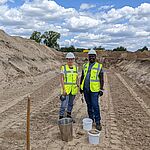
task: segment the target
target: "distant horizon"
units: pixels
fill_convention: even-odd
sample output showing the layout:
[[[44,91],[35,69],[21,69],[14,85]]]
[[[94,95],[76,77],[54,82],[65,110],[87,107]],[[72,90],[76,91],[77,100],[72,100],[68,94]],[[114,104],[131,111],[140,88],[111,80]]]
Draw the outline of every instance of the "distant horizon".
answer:
[[[68,48],[72,46],[74,46],[75,49],[80,49],[89,50],[94,48],[90,48],[78,47],[73,45],[67,46],[61,46],[60,44],[60,48]],[[6,32],[4,30],[0,29],[1,30],[5,32],[5,34],[7,34],[12,37],[20,37],[26,39],[31,40],[33,40],[29,38],[31,37],[24,37],[17,35],[10,35]],[[102,46],[100,47],[104,48],[104,50],[98,49],[96,50],[99,51],[113,51],[114,47],[113,49],[106,49],[106,48]],[[143,48],[144,47],[146,46],[144,46],[142,47],[138,49],[133,51],[129,51],[128,48],[126,52],[137,52],[138,50]],[[117,47],[121,47],[121,46],[125,48],[127,48],[122,45],[121,45]],[[44,43],[40,43],[38,44],[43,44],[46,45]],[[148,47],[146,45],[147,49]],[[150,51],[150,49],[147,50]],[[116,46],[115,48],[117,48]],[[76,50],[75,52],[77,52]],[[36,41],[35,40],[35,42],[36,42]],[[122,50],[122,52],[123,52],[123,51]]]
[[[61,36],[59,43],[61,47],[68,47],[72,45],[79,48],[91,48],[101,46],[107,49],[113,49],[121,46],[125,47],[129,51],[135,51],[146,46],[150,50],[150,4],[149,0],[144,0],[130,1],[128,0],[119,2],[116,0],[109,1],[109,0],[100,1],[96,0],[80,0],[76,1],[70,0],[69,1],[63,0],[54,0],[56,1],[48,0],[1,0],[0,5],[0,28],[10,35],[15,36],[19,36],[29,38],[33,31],[38,31],[42,33],[49,30],[59,32]]]

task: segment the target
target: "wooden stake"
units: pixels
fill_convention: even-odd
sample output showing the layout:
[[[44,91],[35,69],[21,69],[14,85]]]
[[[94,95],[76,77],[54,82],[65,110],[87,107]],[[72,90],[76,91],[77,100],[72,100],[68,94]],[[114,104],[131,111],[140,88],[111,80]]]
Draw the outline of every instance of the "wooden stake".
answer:
[[[28,96],[27,110],[27,127],[26,138],[27,146],[27,150],[30,150],[30,99]]]

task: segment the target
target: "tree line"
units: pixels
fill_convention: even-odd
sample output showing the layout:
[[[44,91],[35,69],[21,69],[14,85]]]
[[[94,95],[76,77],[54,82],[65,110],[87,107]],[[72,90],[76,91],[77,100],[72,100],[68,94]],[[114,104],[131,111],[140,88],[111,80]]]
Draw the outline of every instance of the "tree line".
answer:
[[[30,39],[34,40],[38,43],[42,43],[51,48],[53,48],[59,51],[66,52],[81,52],[85,49],[83,48],[76,48],[72,45],[68,47],[60,47],[59,43],[58,42],[59,38],[60,40],[60,33],[53,31],[45,31],[42,35],[41,32],[35,31],[31,34]],[[127,51],[127,49],[125,47],[122,46],[112,49],[112,51]],[[99,47],[95,47],[92,49],[97,50],[105,50],[105,48],[101,46],[97,46]],[[138,51],[142,51],[140,52],[147,51],[148,51],[148,49],[145,45],[143,48],[136,50]],[[86,49],[89,50],[90,50],[90,48]]]

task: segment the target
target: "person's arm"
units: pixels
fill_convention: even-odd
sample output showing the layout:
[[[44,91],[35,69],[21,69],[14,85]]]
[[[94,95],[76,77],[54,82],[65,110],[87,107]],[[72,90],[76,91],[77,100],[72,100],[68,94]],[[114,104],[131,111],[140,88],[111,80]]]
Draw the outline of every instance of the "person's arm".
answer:
[[[99,74],[100,82],[100,88],[101,86],[100,90],[105,90],[103,89],[104,85],[104,74],[102,69],[101,69]]]
[[[79,88],[79,79],[78,70],[78,66],[77,68],[77,78],[76,83]]]
[[[77,78],[76,83],[79,88],[79,76],[77,74]]]
[[[80,92],[82,95],[83,91],[81,88],[81,85],[84,78],[84,73],[82,69],[82,74],[80,80]]]
[[[66,95],[66,93],[64,85],[64,76],[63,69],[61,67],[61,72],[60,81],[61,87],[63,91],[63,95]]]
[[[64,91],[64,76],[62,72],[61,75],[60,79],[61,87]]]
[[[82,73],[80,81],[80,85],[81,85],[84,78],[84,73],[82,69]]]

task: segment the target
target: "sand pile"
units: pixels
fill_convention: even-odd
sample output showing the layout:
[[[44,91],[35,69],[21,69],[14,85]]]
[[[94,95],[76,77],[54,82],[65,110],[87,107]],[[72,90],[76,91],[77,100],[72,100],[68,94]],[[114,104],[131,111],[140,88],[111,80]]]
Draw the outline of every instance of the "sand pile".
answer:
[[[0,30],[0,77],[0,81],[8,79],[15,78],[25,76],[34,76],[47,72],[51,70],[56,70],[59,65],[59,60],[58,62],[59,57],[57,54],[59,53],[52,49],[51,49],[44,45],[41,45],[31,40],[26,39],[19,37],[12,37],[6,34],[4,31]]]
[[[0,91],[1,89],[0,95],[1,99],[5,100],[9,98],[13,98],[15,95],[15,98],[21,95],[23,95],[35,89],[40,85],[47,81],[50,77],[51,78],[56,75],[56,74],[60,68],[62,57],[62,53],[56,51],[56,50],[48,48],[47,46],[37,43],[32,40],[19,37],[16,37],[10,36],[4,32],[5,31],[0,30]]]

